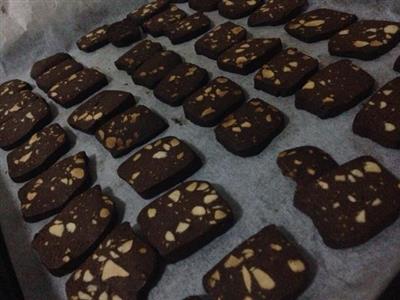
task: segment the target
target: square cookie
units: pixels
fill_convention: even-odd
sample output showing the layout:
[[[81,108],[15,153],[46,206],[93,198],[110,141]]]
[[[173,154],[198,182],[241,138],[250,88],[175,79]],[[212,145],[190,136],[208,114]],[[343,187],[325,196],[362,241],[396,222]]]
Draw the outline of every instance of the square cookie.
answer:
[[[167,36],[170,40],[172,44],[178,44],[186,42],[195,38],[199,36],[209,30],[211,26],[211,22],[209,18],[202,13],[196,13],[189,16],[178,22],[173,26],[170,27],[166,33]]]
[[[109,25],[103,25],[91,31],[85,35],[80,38],[77,42],[77,47],[81,50],[85,52],[92,52],[98,49],[103,47],[109,43],[109,40],[107,35],[107,31],[109,27]]]
[[[242,18],[249,15],[260,6],[264,2],[261,0],[221,0],[218,4],[218,10],[220,15],[226,18],[231,19],[237,19]]]
[[[185,12],[174,5],[171,5],[168,9],[154,16],[144,23],[143,26],[144,30],[150,34],[154,37],[158,37],[163,35],[171,29],[175,24],[183,19],[187,16],[186,12]]]

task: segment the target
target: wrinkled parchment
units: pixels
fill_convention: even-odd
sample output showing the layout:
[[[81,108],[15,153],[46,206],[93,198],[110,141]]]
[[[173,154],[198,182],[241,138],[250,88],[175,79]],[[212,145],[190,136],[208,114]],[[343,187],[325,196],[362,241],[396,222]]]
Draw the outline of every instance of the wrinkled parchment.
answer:
[[[148,106],[166,118],[171,126],[163,135],[175,135],[187,141],[201,153],[206,165],[192,177],[213,182],[231,198],[238,217],[238,222],[231,230],[187,259],[167,267],[160,281],[150,294],[149,300],[178,300],[192,294],[204,294],[201,284],[201,277],[232,248],[267,224],[274,223],[285,228],[304,248],[312,258],[315,268],[315,277],[312,284],[300,299],[343,300],[372,300],[376,297],[400,268],[400,220],[371,241],[359,247],[345,250],[333,250],[324,246],[315,228],[307,217],[293,207],[292,202],[295,185],[281,175],[275,161],[278,152],[288,148],[308,144],[319,146],[329,152],[341,163],[365,154],[372,154],[399,177],[400,156],[398,151],[386,149],[352,134],[351,129],[352,121],[359,107],[333,119],[323,121],[312,115],[294,108],[293,97],[277,98],[255,90],[253,86],[253,75],[245,76],[226,73],[218,70],[215,62],[204,57],[196,56],[193,47],[194,41],[173,47],[165,37],[157,39],[166,47],[179,53],[189,61],[207,68],[213,76],[224,75],[241,84],[247,91],[249,97],[259,97],[278,107],[286,114],[289,123],[285,131],[259,156],[244,159],[234,156],[223,149],[216,141],[212,129],[199,128],[185,120],[182,109],[169,107],[156,100],[149,89],[134,85],[128,76],[114,67],[113,62],[129,48],[119,49],[109,46],[90,54],[81,53],[74,44],[78,37],[93,27],[117,20],[144,1],[130,0],[0,0],[0,81],[17,77],[32,82],[27,73],[35,60],[58,51],[67,51],[85,65],[97,68],[107,74],[111,81],[107,89],[119,89],[128,91],[136,95],[140,103]],[[30,246],[33,236],[47,221],[29,225],[21,219],[16,193],[20,185],[12,183],[7,174],[6,153],[0,152],[0,221],[26,299],[65,299],[64,286],[66,278],[53,278],[41,265]],[[124,182],[116,176],[116,169],[125,158],[113,159],[94,138],[68,128],[76,142],[69,155],[84,149],[95,163],[97,181],[117,198],[119,209],[123,218],[135,225],[137,213],[149,202],[143,200]],[[400,4],[397,0],[380,1],[356,0],[311,0],[311,8],[330,7],[356,13],[361,18],[376,18],[399,20]],[[280,26],[249,29],[254,36],[280,37],[286,45],[294,46],[318,58],[324,66],[337,59],[328,55],[326,41],[307,45],[292,38]],[[354,61],[375,76],[380,85],[396,76],[392,69],[393,62],[400,52],[398,48],[381,58],[371,62]],[[56,116],[56,121],[67,127],[66,118],[73,111],[58,107],[49,100]],[[214,11],[209,15],[216,25],[225,21]],[[246,18],[236,21],[245,26]],[[188,11],[187,5],[178,5]],[[34,89],[38,93],[45,96],[40,90]]]

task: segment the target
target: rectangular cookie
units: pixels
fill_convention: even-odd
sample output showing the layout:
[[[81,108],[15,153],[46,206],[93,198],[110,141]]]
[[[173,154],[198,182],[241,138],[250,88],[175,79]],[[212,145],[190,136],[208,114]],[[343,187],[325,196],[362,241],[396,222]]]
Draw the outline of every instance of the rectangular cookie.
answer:
[[[77,104],[81,102],[108,84],[108,80],[104,74],[94,69],[86,68],[74,74],[64,80],[59,82],[52,87],[50,89],[47,94],[53,100],[60,105],[66,108],[70,107]]]
[[[225,116],[238,108],[245,100],[245,95],[243,89],[238,84],[225,77],[221,76],[214,79],[186,99],[183,104],[183,107],[186,118],[199,126],[210,127],[217,125]]]
[[[168,125],[162,118],[145,106],[139,105],[140,106],[133,107],[118,115],[102,126],[97,130],[96,135],[97,140],[110,152],[113,157],[119,157],[125,155],[135,148],[149,141],[168,128]]]
[[[100,92],[83,103],[77,108],[74,111],[68,118],[68,124],[72,127],[86,133],[93,133],[101,126],[111,119],[111,118],[120,113],[135,105],[135,98],[131,93],[115,90],[107,90]]]
[[[36,222],[49,217],[59,212],[71,199],[85,190],[88,186],[90,180],[89,165],[89,159],[84,151],[63,159],[56,163],[47,170],[30,181],[25,184],[18,192],[18,197],[20,201],[22,215],[25,221],[30,222]]]
[[[85,52],[92,52],[100,48],[101,48],[109,43],[107,32],[109,25],[103,25],[99,27],[98,27],[81,37],[77,42],[77,47],[81,50]]]
[[[217,59],[219,55],[232,46],[246,39],[247,35],[247,30],[243,27],[235,24],[229,21],[218,26],[214,28],[195,42],[195,50],[197,54],[206,56],[211,59]]]
[[[139,66],[159,52],[162,51],[162,47],[160,43],[149,40],[144,40],[133,47],[127,52],[115,61],[115,66],[120,70],[126,71],[131,75]]]
[[[258,69],[275,55],[282,50],[281,40],[277,38],[263,39],[265,38],[255,38],[246,40],[233,46],[221,54],[218,58],[217,62],[220,69],[229,72],[245,75],[249,74]]]
[[[400,211],[400,202],[398,196],[400,189],[400,183],[398,179],[373,158],[369,156],[362,156],[332,170],[313,181],[295,194],[294,205],[311,219],[318,230],[325,244],[332,248],[346,248],[358,246],[368,241],[397,219]]]
[[[128,222],[124,222],[113,229],[105,238],[95,251],[69,278],[66,283],[66,292],[68,299],[110,299],[141,299],[140,294],[153,278],[157,269],[158,261],[158,257],[155,251],[146,243],[139,239]]]
[[[168,9],[154,16],[147,21],[143,25],[143,29],[154,37],[158,37],[164,35],[168,31],[178,22],[185,18],[187,16],[186,12],[180,9],[174,5],[171,5]]]
[[[16,148],[7,155],[8,173],[12,180],[16,182],[23,182],[31,179],[50,167],[60,157],[69,150],[69,142],[68,137],[64,129],[60,125],[55,123],[48,126],[36,133],[32,135],[30,139]]]
[[[202,1],[196,0],[189,0],[188,3],[189,7],[194,10],[199,11],[208,12],[212,11],[217,10],[219,1],[221,0],[200,0]]]
[[[168,136],[158,140],[147,145],[127,159],[118,169],[118,175],[124,180],[129,183],[138,194],[145,199],[149,199],[167,190],[193,174],[202,166],[202,161],[192,149],[184,142],[175,137]]]
[[[225,149],[234,154],[240,156],[245,157],[257,155],[267,147],[275,137],[281,133],[285,127],[285,119],[283,113],[273,106],[259,99],[252,99],[244,104],[237,110],[225,118],[222,123],[214,129],[217,141],[223,145]]]
[[[268,225],[256,234],[252,236],[238,246],[213,267],[203,278],[203,286],[212,299],[297,299],[309,285],[311,282],[312,274],[310,266],[301,248],[292,241],[287,238],[283,231],[274,225]]]
[[[5,98],[0,101],[0,124],[13,117],[17,114],[29,104],[40,97],[30,90],[22,90],[24,91],[17,92],[9,95]]]
[[[97,246],[111,229],[116,217],[116,209],[113,200],[107,195],[102,192],[101,187],[97,185],[79,195],[70,201],[57,216],[44,226],[33,238],[32,245],[45,267],[55,276],[62,276],[71,272],[75,269],[95,250]]]
[[[2,83],[1,85],[0,83],[0,103],[7,98],[22,91],[27,90],[32,90],[32,86],[28,83],[19,79],[14,79]]]
[[[296,92],[296,97],[295,102],[296,108],[308,111],[322,119],[331,118],[339,115],[355,106],[371,94],[374,88],[375,80],[366,71],[355,65],[349,60],[341,60],[329,65],[312,76],[302,88]]]
[[[318,70],[319,62],[310,56],[301,52],[295,48],[287,48],[275,56],[260,69],[255,76],[254,83],[255,81],[255,88],[276,96],[289,96],[293,94],[305,84],[308,78],[314,74]]]
[[[123,19],[125,20],[118,21],[110,25],[107,31],[107,37],[111,44],[117,47],[124,47],[128,46],[137,41],[141,40],[142,34],[140,28],[129,19]]]
[[[198,89],[205,85],[208,82],[209,78],[208,72],[204,69],[196,65],[188,63],[184,63],[179,65],[170,72],[156,87],[154,91],[154,94],[156,98],[165,103],[172,106],[178,106],[182,104],[183,100]]]
[[[68,59],[69,59],[73,58],[67,53],[60,52],[45,58],[41,59],[34,63],[31,69],[30,76],[35,80],[41,75],[53,67]]]
[[[186,42],[195,38],[199,36],[209,30],[211,26],[211,20],[207,16],[200,12],[191,15],[178,22],[173,26],[168,29],[165,33],[170,40],[172,44],[178,44]]]
[[[39,88],[46,92],[57,83],[61,81],[82,70],[84,67],[83,65],[77,62],[72,58],[71,59],[67,59],[52,67],[42,74],[37,77],[36,82]]]
[[[249,15],[254,11],[261,5],[263,4],[263,0],[221,0],[218,4],[218,11],[220,15],[226,18],[231,19],[237,19],[242,18]]]
[[[150,2],[141,6],[133,11],[134,12],[129,13],[127,17],[135,24],[137,25],[141,25],[146,21],[155,15],[163,11],[168,7],[170,0],[151,0]]]

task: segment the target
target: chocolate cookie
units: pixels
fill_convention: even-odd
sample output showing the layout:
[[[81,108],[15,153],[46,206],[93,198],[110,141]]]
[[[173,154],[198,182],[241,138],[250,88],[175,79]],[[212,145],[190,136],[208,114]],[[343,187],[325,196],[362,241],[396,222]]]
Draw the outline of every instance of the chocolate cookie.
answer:
[[[219,55],[232,46],[246,39],[247,33],[246,29],[241,26],[235,24],[231,22],[226,22],[216,27],[199,39],[195,44],[195,49],[197,54],[206,56],[212,59],[217,59]]]
[[[294,180],[298,185],[303,186],[309,182],[318,178],[329,171],[339,166],[338,163],[326,152],[314,146],[301,146],[303,147],[292,148],[279,153],[277,163],[284,176],[286,176]]]
[[[193,39],[199,36],[209,30],[211,26],[211,21],[207,16],[202,13],[196,13],[189,16],[178,22],[173,26],[169,28],[165,33],[170,40],[172,44],[179,44]]]
[[[203,284],[208,294],[214,299],[297,299],[308,286],[311,280],[311,272],[309,264],[302,252],[296,244],[288,239],[275,225],[269,225],[245,241],[237,247],[226,256],[203,277]]]
[[[202,165],[201,159],[197,155],[186,143],[174,137],[165,137],[145,146],[124,162],[118,169],[118,175],[123,179],[128,182],[139,195],[145,199],[149,199],[163,192],[189,177],[199,169]]]
[[[138,238],[132,229],[128,222],[124,222],[109,233],[93,254],[71,275],[66,284],[66,292],[68,299],[110,299],[141,299],[138,295],[141,290],[145,287],[152,278],[156,270],[158,257],[155,252],[149,245]]]
[[[48,92],[48,96],[57,103],[62,106],[66,108],[70,107],[81,102],[108,84],[108,80],[104,74],[94,69],[86,68],[79,72],[72,75],[68,78],[55,84]]]
[[[143,5],[129,14],[128,15],[127,17],[133,22],[137,25],[141,25],[146,21],[155,15],[166,9],[168,6],[170,1],[168,0],[153,0],[148,3]]]
[[[108,196],[102,192],[100,186],[95,186],[71,200],[61,212],[35,235],[32,244],[38,255],[41,261],[50,272],[56,276],[62,276],[71,272],[75,269],[95,250],[97,246],[105,236],[111,229],[116,216],[116,210],[113,200]]]
[[[261,0],[221,0],[218,4],[218,10],[220,15],[225,17],[229,19],[238,19],[249,15],[259,7],[264,2]]]
[[[220,0],[204,0],[200,1],[196,0],[189,0],[188,4],[191,9],[199,11],[208,12],[213,11],[218,9],[218,2],[219,4]]]
[[[172,51],[163,51],[157,53],[153,55],[153,57],[146,61],[133,73],[132,78],[134,82],[138,85],[142,85],[152,89],[164,78],[166,77],[168,73],[172,71],[175,67],[182,63],[183,61],[180,55]]]
[[[400,72],[400,55],[396,60],[394,65],[393,70],[397,72]]]
[[[49,217],[57,213],[74,197],[82,192],[87,188],[90,179],[89,168],[89,160],[85,152],[80,152],[58,162],[38,176],[27,183],[18,191],[18,197],[21,203],[21,209],[24,220],[28,222],[36,222]]]
[[[222,76],[216,78],[185,100],[183,106],[186,118],[199,126],[210,127],[217,125],[221,119],[239,107],[245,100],[244,92],[240,86],[227,78]]]
[[[100,48],[101,48],[109,43],[107,32],[109,27],[109,25],[103,25],[91,31],[85,35],[80,38],[77,43],[77,47],[81,50],[85,52],[92,52]]]
[[[107,38],[114,46],[119,47],[124,47],[128,46],[137,41],[141,40],[141,33],[140,28],[136,25],[129,19],[125,19],[114,23],[110,25],[107,31]]]
[[[329,9],[317,9],[305,13],[293,19],[285,25],[285,31],[292,36],[302,41],[309,43],[320,41],[329,38],[339,31],[347,27],[358,20],[355,15]]]
[[[160,43],[154,42],[150,40],[144,40],[136,45],[131,49],[115,61],[115,65],[119,70],[123,70],[131,74],[142,64],[147,60],[154,56],[158,52],[162,51],[162,47]]]
[[[308,4],[308,0],[267,0],[267,2],[265,3],[250,15],[248,19],[248,25],[253,27],[260,26],[267,26],[272,25],[274,26],[284,24],[302,12],[302,11]]]
[[[69,125],[78,130],[88,133],[94,133],[100,126],[104,124],[116,115],[135,105],[135,99],[133,95],[127,92],[114,90],[108,90],[106,91],[102,91],[83,103],[69,116],[68,121]]]
[[[144,30],[150,34],[154,37],[158,37],[163,35],[171,29],[175,24],[183,19],[187,16],[186,12],[180,9],[174,5],[171,5],[168,9],[154,16],[144,23],[143,26]]]
[[[160,255],[169,261],[177,261],[186,257],[198,250],[209,242],[225,232],[229,227],[233,225],[234,219],[232,211],[228,203],[221,197],[210,183],[203,181],[189,181],[181,184],[171,191],[157,199],[142,209],[138,216],[138,223],[142,232],[151,245],[153,245]]]
[[[251,73],[258,69],[275,55],[282,50],[281,40],[276,38],[267,39],[259,38],[249,39],[233,46],[221,54],[218,58],[218,66],[221,70],[246,75]]]
[[[356,58],[364,60],[372,60],[386,53],[396,46],[400,41],[400,23],[396,22],[369,20],[362,20],[341,31],[329,40],[329,51],[331,55]]]
[[[215,128],[215,134],[218,141],[229,151],[236,155],[244,157],[253,156],[258,154],[265,149],[272,140],[283,131],[285,124],[284,115],[276,108],[259,99],[253,99],[244,104],[237,110],[225,118],[222,123]]]
[[[309,77],[315,73],[318,69],[319,64],[317,60],[299,51],[295,48],[287,48],[275,56],[259,70],[255,77],[255,88],[266,92],[276,96],[288,96],[293,94],[304,85]]]
[[[34,63],[31,69],[31,70],[30,74],[33,79],[36,79],[51,68],[55,66],[68,59],[69,59],[73,58],[67,53],[57,53],[55,54],[50,56],[42,59]]]
[[[155,137],[168,128],[168,124],[160,117],[155,113],[143,105],[138,105],[140,106],[133,107],[118,115],[102,126],[99,129],[96,133],[97,140],[111,153],[113,157],[119,157],[128,153],[133,149],[147,142]]]
[[[157,86],[154,91],[155,97],[161,101],[172,106],[178,106],[182,104],[183,100],[198,89],[205,85],[209,79],[208,72],[204,69],[200,67],[193,64],[187,63],[183,63],[178,66],[171,71]]]
[[[400,147],[400,113],[398,100],[400,96],[400,78],[399,76],[386,84],[369,99],[364,105],[360,112],[357,114],[353,123],[353,132],[359,135],[370,139],[385,147],[399,149]]]
[[[359,67],[355,65],[349,60],[340,60],[326,67],[311,77],[307,83],[296,94],[296,98],[295,102],[296,108],[304,110],[316,115],[322,119],[334,117],[354,107],[372,93],[374,87],[375,81],[369,74]]]
[[[24,81],[18,79],[14,79],[8,81],[1,84],[0,85],[0,103],[5,99],[11,96],[25,90],[32,90],[32,88],[30,84]]]
[[[77,62],[72,58],[65,60],[58,64],[52,67],[42,74],[37,77],[36,82],[39,88],[46,92],[57,83],[63,80],[80,71],[84,68],[83,65]]]
[[[312,219],[326,245],[332,248],[345,248],[357,246],[366,242],[392,223],[398,218],[400,207],[398,196],[400,188],[400,181],[372,157],[364,156],[351,161],[325,174],[308,184],[305,188],[298,190],[294,202],[295,206]]]

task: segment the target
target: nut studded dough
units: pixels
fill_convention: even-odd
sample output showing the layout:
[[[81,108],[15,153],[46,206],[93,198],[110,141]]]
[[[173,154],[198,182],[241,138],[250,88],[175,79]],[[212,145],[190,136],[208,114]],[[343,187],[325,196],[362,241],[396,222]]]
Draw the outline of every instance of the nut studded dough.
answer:
[[[72,58],[68,53],[64,53],[60,52],[55,54],[48,57],[43,58],[35,62],[32,67],[31,70],[30,74],[33,79],[36,79],[51,68],[59,64],[65,60],[71,59]]]
[[[155,15],[161,12],[167,8],[169,4],[170,0],[153,0],[148,3],[143,5],[126,16],[136,25],[141,25],[146,21]]]
[[[383,230],[397,219],[400,211],[400,202],[398,197],[400,190],[400,181],[372,157],[364,156],[351,161],[323,175],[310,183],[304,188],[298,189],[294,201],[295,206],[311,218],[326,245],[333,248],[345,248],[357,246],[366,242]]]
[[[103,25],[91,31],[85,35],[80,38],[77,42],[77,47],[81,50],[85,52],[92,52],[108,44],[109,42],[108,38],[107,33],[109,26],[110,25]]]
[[[203,277],[203,284],[207,292],[213,300],[226,300],[241,299],[245,300],[274,299],[297,299],[308,286],[311,280],[311,271],[308,262],[297,245],[287,239],[283,233],[274,225],[269,225],[245,241],[237,247],[226,256]]]
[[[32,86],[28,83],[24,81],[18,79],[14,79],[8,81],[1,84],[0,85],[0,105],[2,104],[3,100],[20,92],[26,90],[32,90]]]
[[[187,16],[186,12],[185,12],[174,5],[171,5],[168,9],[154,16],[144,23],[143,26],[144,30],[150,34],[154,37],[158,37],[163,35],[167,32],[178,22],[185,18]]]
[[[162,256],[170,261],[176,261],[188,256],[227,230],[233,223],[233,213],[228,203],[221,197],[210,183],[203,181],[189,181],[180,185],[175,188],[143,208],[138,217],[138,222],[142,232],[146,238],[157,250]]]
[[[142,299],[139,294],[152,278],[156,270],[158,257],[155,252],[149,245],[138,238],[129,224],[125,222],[118,226],[110,233],[107,236],[92,255],[71,275],[66,284],[66,291],[68,300],[85,299]]]
[[[260,6],[263,2],[262,0],[221,0],[218,5],[218,10],[220,15],[226,17],[224,18],[233,19],[238,19],[249,15]]]

